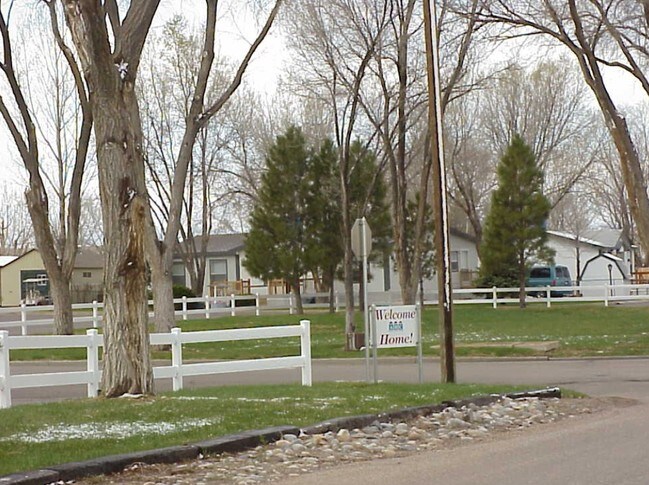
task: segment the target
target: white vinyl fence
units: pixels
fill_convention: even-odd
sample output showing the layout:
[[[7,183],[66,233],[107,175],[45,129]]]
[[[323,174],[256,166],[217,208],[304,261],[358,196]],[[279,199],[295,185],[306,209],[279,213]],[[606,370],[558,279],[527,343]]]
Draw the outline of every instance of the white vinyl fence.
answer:
[[[291,315],[296,313],[296,299],[294,295],[232,295],[224,297],[203,297],[189,298],[185,297],[173,300],[177,306],[176,319],[185,321],[191,318],[212,318],[220,316],[252,315],[259,316],[272,313],[287,313]],[[539,295],[535,297],[527,295],[527,303],[543,301],[549,308],[553,303],[566,302],[603,302],[605,306],[615,302],[634,301],[642,301],[649,302],[649,284],[618,284],[614,285],[585,283],[580,286],[552,287],[528,287],[525,291]],[[49,333],[53,325],[52,306],[22,306],[17,308],[0,308],[0,329],[19,328],[22,335],[27,335],[30,327],[46,327]],[[495,288],[453,289],[453,303],[458,304],[490,304],[494,309],[503,304],[518,302],[518,288]],[[100,328],[102,323],[103,303],[95,302],[88,304],[75,304],[72,309],[78,314],[74,316],[75,328]],[[329,294],[302,294],[303,307],[307,310],[323,310],[329,308]],[[390,292],[368,292],[368,304],[402,304],[400,294],[394,290]],[[333,307],[336,312],[345,305],[344,293],[336,292],[333,299]],[[424,296],[424,303],[428,305],[437,304],[437,294],[426,292]],[[556,292],[565,292],[570,296],[557,296]],[[154,313],[150,312],[149,317],[154,319]],[[153,301],[148,303],[152,309]],[[356,293],[355,302],[359,301]],[[82,311],[86,315],[78,315]]]
[[[301,369],[301,380],[303,386],[312,386],[310,321],[302,320],[299,325],[282,326],[191,332],[182,332],[180,328],[175,328],[168,334],[150,334],[150,345],[171,345],[172,365],[153,367],[154,379],[171,378],[174,390],[183,389],[183,377],[214,374],[279,369]],[[85,335],[61,336],[9,336],[8,331],[0,331],[0,408],[11,408],[11,393],[13,389],[80,384],[87,385],[87,397],[97,397],[100,388],[101,374],[99,356],[99,348],[103,346],[103,336],[95,329],[89,329]],[[184,363],[182,355],[183,344],[203,342],[217,342],[277,338],[300,337],[300,355],[276,358],[193,363]],[[44,349],[47,348],[87,348],[87,371],[82,371],[11,375],[10,351],[18,349]]]
[[[232,295],[224,297],[208,297],[182,298],[174,299],[177,309],[175,313],[176,319],[185,321],[191,318],[203,318],[208,319],[218,316],[254,315],[259,316],[270,313],[287,313],[291,315],[295,314],[297,306],[294,295],[256,295]],[[50,332],[53,324],[53,306],[28,306],[23,304],[19,307],[7,308],[0,308],[0,328],[20,328],[23,336],[28,335],[29,327],[49,327]],[[103,318],[103,303],[95,301],[91,303],[72,305],[73,311],[77,313],[73,318],[76,328],[100,328]],[[303,296],[303,307],[309,309],[329,309],[328,294],[311,294]],[[334,296],[334,310],[339,311],[339,296]],[[150,312],[149,317],[154,319],[154,312]],[[149,307],[153,308],[153,301],[149,301]],[[86,315],[78,315],[79,311]]]
[[[603,302],[607,308],[610,303],[636,301],[649,301],[649,284],[628,284],[610,285],[603,285],[526,287],[526,303],[543,301],[548,308],[554,303],[567,302]],[[453,304],[481,304],[490,303],[493,308],[497,308],[500,304],[519,303],[519,288],[492,288],[454,289],[453,294]],[[425,304],[436,304],[436,294],[430,299],[426,299]],[[529,296],[533,293],[537,296]]]

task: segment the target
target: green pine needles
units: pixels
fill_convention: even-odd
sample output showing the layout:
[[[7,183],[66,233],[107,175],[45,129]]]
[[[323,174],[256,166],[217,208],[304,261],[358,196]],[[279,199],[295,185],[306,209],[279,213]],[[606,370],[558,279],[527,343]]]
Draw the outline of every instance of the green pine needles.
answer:
[[[532,263],[538,261],[551,261],[555,253],[547,245],[547,235],[545,225],[551,206],[542,191],[543,183],[543,172],[538,166],[532,150],[519,135],[515,135],[503,156],[497,168],[498,188],[493,192],[490,210],[487,216],[481,249],[481,263],[480,274],[481,284],[487,286],[518,287],[521,307],[524,307],[525,297],[524,291],[527,269]]]

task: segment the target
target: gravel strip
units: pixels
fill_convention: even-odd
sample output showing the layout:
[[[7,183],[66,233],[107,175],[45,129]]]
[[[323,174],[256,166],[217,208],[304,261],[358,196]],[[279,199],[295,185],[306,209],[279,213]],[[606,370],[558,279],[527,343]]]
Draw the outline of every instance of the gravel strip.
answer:
[[[543,399],[532,398],[516,399],[504,398],[492,404],[483,406],[470,404],[459,409],[448,408],[441,412],[415,418],[406,422],[388,422],[378,421],[359,429],[347,429],[317,434],[286,434],[277,442],[240,453],[209,456],[200,460],[168,465],[134,465],[121,474],[91,478],[76,483],[89,484],[106,483],[158,485],[183,484],[225,484],[248,485],[277,482],[288,476],[293,477],[319,469],[345,463],[403,456],[423,451],[447,448],[490,438],[504,431],[519,430],[554,422],[581,414],[589,413],[608,405],[599,400]]]

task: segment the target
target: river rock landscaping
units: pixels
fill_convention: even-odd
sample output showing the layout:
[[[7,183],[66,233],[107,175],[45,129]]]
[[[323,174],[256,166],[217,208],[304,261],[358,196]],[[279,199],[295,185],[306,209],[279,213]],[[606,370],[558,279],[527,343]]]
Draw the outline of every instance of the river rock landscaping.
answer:
[[[120,474],[91,478],[79,483],[120,483],[155,485],[162,484],[211,484],[215,483],[245,485],[280,482],[283,478],[297,476],[323,468],[351,462],[397,457],[424,451],[447,448],[494,437],[497,433],[524,429],[568,419],[580,414],[590,413],[602,407],[602,402],[594,399],[547,399],[529,398],[517,399],[503,398],[491,404],[482,406],[471,404],[458,409],[452,407],[407,421],[392,422],[380,420],[361,428],[314,433],[287,434],[278,441],[240,453],[204,457],[199,460],[169,465],[134,465]]]

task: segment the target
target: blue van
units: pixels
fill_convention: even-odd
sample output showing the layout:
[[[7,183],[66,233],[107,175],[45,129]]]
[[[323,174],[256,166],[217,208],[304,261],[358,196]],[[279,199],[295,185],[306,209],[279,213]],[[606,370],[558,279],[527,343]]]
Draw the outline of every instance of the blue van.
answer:
[[[526,287],[545,287],[549,286],[554,287],[571,286],[572,282],[569,270],[566,266],[560,265],[534,265],[530,270],[526,283]],[[572,295],[572,290],[562,290],[558,291],[551,291],[551,296],[558,297]],[[547,293],[544,291],[542,292],[530,292],[530,296],[543,296]]]

